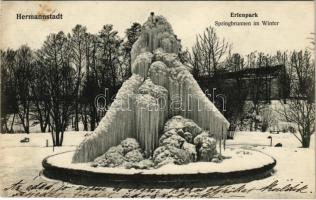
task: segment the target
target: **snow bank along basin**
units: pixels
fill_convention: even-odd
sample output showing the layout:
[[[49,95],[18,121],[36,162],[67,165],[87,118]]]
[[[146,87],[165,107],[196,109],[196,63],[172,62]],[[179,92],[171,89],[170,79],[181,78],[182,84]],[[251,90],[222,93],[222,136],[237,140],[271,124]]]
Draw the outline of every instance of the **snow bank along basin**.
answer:
[[[183,165],[168,164],[156,169],[134,169],[104,167],[97,168],[89,166],[92,163],[72,163],[71,161],[74,151],[66,152],[50,156],[43,160],[44,175],[49,178],[61,180],[68,182],[80,184],[90,184],[106,182],[122,182],[136,181],[140,183],[145,182],[177,182],[181,181],[188,182],[193,182],[204,181],[207,179],[214,181],[218,180],[229,179],[229,180],[246,178],[257,179],[264,177],[270,174],[276,164],[276,160],[270,156],[261,152],[247,149],[229,148],[223,151],[223,155],[230,158],[224,159],[221,163],[207,162],[196,162]]]

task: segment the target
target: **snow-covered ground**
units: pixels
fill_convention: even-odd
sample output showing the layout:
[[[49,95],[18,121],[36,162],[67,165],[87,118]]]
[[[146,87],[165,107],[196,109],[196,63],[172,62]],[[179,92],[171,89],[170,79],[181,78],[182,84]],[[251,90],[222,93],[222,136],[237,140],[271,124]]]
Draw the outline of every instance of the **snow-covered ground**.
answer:
[[[281,132],[278,134],[266,132],[237,132],[235,135],[234,140],[227,140],[227,144],[230,145],[252,145],[257,146],[255,145],[262,146],[270,146],[270,139],[267,138],[270,136],[272,137],[272,146],[274,146],[278,143],[281,143],[283,148],[296,148],[301,146],[301,144],[298,139],[296,139],[294,135],[291,133],[283,133]],[[315,145],[315,134],[311,135],[311,140],[310,147],[314,149]],[[300,138],[299,134],[297,133],[296,132],[298,138]]]
[[[179,188],[159,188],[155,185],[140,186],[139,188],[107,187],[99,189],[93,188],[83,188],[78,186],[67,184],[67,188],[61,191],[59,190],[58,196],[65,197],[99,196],[106,197],[185,197],[223,197],[230,198],[234,197],[261,198],[315,198],[315,153],[314,148],[305,149],[301,148],[295,137],[289,133],[272,134],[273,140],[273,145],[280,142],[284,147],[269,147],[270,141],[266,138],[271,134],[267,133],[240,132],[235,135],[234,140],[227,140],[227,146],[255,149],[261,151],[270,155],[277,160],[277,164],[275,168],[275,173],[270,177],[264,179],[253,181],[245,184],[237,184],[225,186],[210,186],[202,185],[193,187],[189,185]],[[44,194],[42,189],[26,188],[31,185],[42,184],[53,185],[52,188],[60,187],[63,183],[58,181],[51,181],[38,176],[42,168],[41,162],[46,156],[57,153],[72,150],[77,146],[84,137],[85,132],[66,132],[63,147],[55,147],[54,152],[52,146],[46,147],[46,139],[51,146],[51,135],[47,133],[34,133],[29,135],[23,134],[4,134],[0,135],[0,149],[2,157],[0,163],[0,178],[1,196],[10,196],[14,195],[33,196],[40,193],[44,196],[57,195],[57,193],[48,193]],[[30,143],[19,143],[25,137],[30,137]],[[11,185],[20,181],[21,187]],[[4,191],[3,188],[11,188]],[[314,135],[312,138],[314,146]],[[253,162],[257,162],[254,158]]]
[[[70,150],[74,150],[76,146],[80,143],[84,137],[85,132],[66,132],[64,139],[64,147],[55,147],[53,152],[51,134],[47,133],[18,134],[0,134],[0,149],[1,153],[0,168],[0,183],[1,187],[3,187],[18,180],[23,179],[32,179],[39,174],[42,168],[42,161],[46,156],[60,152]],[[20,143],[20,141],[26,137],[30,138],[30,143]],[[49,145],[50,146],[46,147],[46,139]]]

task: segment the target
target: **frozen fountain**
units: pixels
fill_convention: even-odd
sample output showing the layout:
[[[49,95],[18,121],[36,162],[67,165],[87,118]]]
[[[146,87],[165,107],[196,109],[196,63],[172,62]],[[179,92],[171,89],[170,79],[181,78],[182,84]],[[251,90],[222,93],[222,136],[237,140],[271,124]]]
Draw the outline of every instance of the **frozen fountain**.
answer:
[[[125,181],[133,180],[154,181],[167,181],[171,182],[180,179],[184,181],[196,181],[207,176],[212,179],[239,176],[245,173],[249,174],[266,173],[271,170],[276,163],[274,159],[266,155],[261,155],[261,160],[249,166],[248,162],[241,161],[257,157],[258,152],[247,150],[240,150],[226,149],[227,156],[220,154],[217,149],[221,147],[222,141],[225,137],[229,123],[221,113],[205,95],[188,69],[187,65],[180,62],[178,55],[181,45],[173,31],[171,26],[163,16],[156,16],[152,13],[148,19],[143,25],[141,35],[134,44],[131,52],[132,70],[132,75],[122,86],[118,92],[114,101],[94,132],[83,140],[75,151],[52,156],[43,160],[44,172],[48,177],[57,178],[72,182],[87,180],[94,176],[93,183],[97,179]],[[242,154],[244,159],[233,160]],[[74,177],[81,174],[80,179]],[[239,165],[232,168],[232,165]]]

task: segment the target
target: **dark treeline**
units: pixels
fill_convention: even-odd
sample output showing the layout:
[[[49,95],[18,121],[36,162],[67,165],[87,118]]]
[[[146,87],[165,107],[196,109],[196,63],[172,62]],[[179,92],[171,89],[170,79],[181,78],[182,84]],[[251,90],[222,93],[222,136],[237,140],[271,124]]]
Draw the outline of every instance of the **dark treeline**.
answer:
[[[23,126],[24,132],[29,133],[30,127],[39,124],[41,132],[51,131],[54,145],[57,146],[62,145],[64,132],[69,124],[72,124],[74,130],[78,131],[81,122],[85,130],[94,130],[102,116],[99,115],[94,104],[94,98],[99,94],[104,94],[107,87],[107,104],[111,103],[111,97],[115,95],[122,82],[128,78],[131,74],[131,68],[130,53],[132,45],[137,39],[141,30],[141,25],[138,23],[133,23],[131,27],[126,30],[124,38],[120,38],[117,31],[114,30],[112,25],[104,25],[97,35],[87,32],[86,26],[76,25],[68,35],[62,31],[48,35],[40,49],[34,50],[26,45],[22,45],[19,49],[15,50],[9,49],[5,50],[1,50],[1,133],[14,132],[14,124],[18,121]]]
[[[192,67],[192,73],[197,80],[208,78],[212,79],[214,85],[199,85],[203,88],[212,89],[215,85],[218,92],[223,92],[226,97],[226,111],[222,112],[229,121],[231,125],[230,129],[235,130],[237,126],[242,127],[245,120],[251,121],[250,131],[257,130],[266,131],[271,120],[276,120],[276,116],[272,116],[270,112],[266,112],[270,102],[263,100],[268,98],[262,98],[266,88],[270,81],[268,76],[264,77],[257,76],[251,77],[251,94],[246,94],[242,89],[244,84],[241,77],[235,76],[235,90],[225,91],[226,86],[221,77],[222,73],[236,72],[251,68],[255,69],[276,66],[283,66],[284,70],[283,75],[279,79],[284,90],[284,95],[286,98],[280,100],[282,107],[278,112],[283,118],[283,120],[296,124],[298,130],[301,135],[300,141],[303,147],[309,147],[310,135],[314,133],[315,129],[315,62],[313,56],[315,48],[314,33],[310,33],[313,37],[306,38],[310,41],[310,46],[303,50],[278,51],[274,54],[269,54],[262,52],[252,52],[244,56],[238,53],[232,53],[232,44],[217,35],[216,31],[213,27],[209,27],[203,33],[196,36],[196,41],[192,49],[192,55],[187,50],[188,60]],[[246,102],[247,95],[251,97],[250,101],[251,105],[249,110],[245,112]],[[216,106],[220,109],[222,104]]]
[[[62,145],[64,132],[71,123],[74,131],[79,131],[79,125],[86,131],[95,129],[105,112],[99,113],[95,105],[95,97],[100,94],[104,94],[107,87],[107,97],[106,104],[110,104],[122,83],[131,76],[131,47],[140,35],[141,27],[140,23],[134,23],[125,32],[125,38],[119,37],[118,32],[114,30],[112,25],[106,25],[96,34],[89,33],[84,25],[76,25],[70,33],[59,32],[48,35],[40,49],[34,50],[24,44],[17,50],[1,50],[1,133],[7,133],[14,132],[14,123],[21,124],[25,133],[30,133],[30,127],[38,124],[42,132],[51,132],[54,145]],[[313,119],[315,110],[314,101],[314,60],[311,55],[314,48],[310,49],[283,52],[279,51],[272,55],[261,52],[252,52],[244,56],[238,53],[232,53],[232,45],[224,38],[219,37],[213,27],[209,27],[203,33],[196,35],[196,41],[191,51],[180,51],[179,57],[182,62],[191,67],[192,74],[198,81],[203,78],[208,77],[215,81],[216,88],[226,94],[226,111],[222,113],[230,121],[232,130],[245,119],[249,119],[254,124],[255,130],[258,125],[257,117],[261,112],[267,102],[263,102],[260,97],[265,80],[261,78],[254,78],[253,81],[251,113],[245,113],[244,109],[247,95],[242,92],[242,81],[240,77],[236,77],[237,90],[231,91],[225,91],[221,89],[225,87],[220,75],[229,72],[235,72],[250,68],[259,68],[278,65],[283,65],[285,70],[285,76],[280,79],[287,86],[287,96],[296,97],[287,104],[292,109],[291,113],[302,112],[295,117],[289,115],[288,108],[283,112],[286,120],[297,123],[302,129],[303,135],[309,135],[314,131]],[[221,104],[216,104],[221,111]],[[267,128],[262,126],[263,131]],[[205,88],[202,84],[200,88]],[[302,116],[306,119],[302,121]],[[261,124],[267,119],[263,119]]]

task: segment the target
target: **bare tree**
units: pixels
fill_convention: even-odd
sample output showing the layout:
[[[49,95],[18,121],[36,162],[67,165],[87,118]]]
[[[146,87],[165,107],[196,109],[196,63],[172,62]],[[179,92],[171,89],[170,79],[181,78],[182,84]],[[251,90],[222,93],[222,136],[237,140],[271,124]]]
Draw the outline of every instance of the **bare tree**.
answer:
[[[311,135],[315,132],[315,92],[315,79],[314,75],[315,73],[314,62],[311,58],[311,52],[307,50],[303,51],[293,52],[291,58],[291,66],[294,68],[291,81],[292,89],[291,93],[292,97],[287,103],[288,104],[283,104],[283,108],[279,113],[289,122],[296,123],[300,136],[294,135],[301,143],[304,148],[309,147],[310,143],[310,139]]]
[[[64,131],[66,130],[72,111],[74,101],[73,100],[75,96],[75,70],[71,67],[70,62],[70,48],[69,41],[63,32],[59,32],[58,34],[50,34],[45,41],[43,46],[38,53],[39,62],[43,62],[42,66],[45,66],[48,74],[48,94],[50,98],[49,102],[51,107],[50,114],[51,122],[50,120],[50,125],[52,128],[52,138],[54,146],[61,146],[63,142]]]
[[[193,54],[192,57],[194,61],[193,62],[195,68],[198,68],[200,73],[205,74],[209,76],[213,76],[225,66],[220,66],[220,63],[226,54],[230,51],[231,47],[231,46],[224,38],[222,39],[217,35],[215,29],[212,27],[207,27],[203,34],[199,34],[196,38],[196,42],[192,49]]]
[[[14,78],[15,63],[15,59],[16,51],[15,51],[11,49],[7,49],[6,51],[1,51],[1,132],[3,133],[10,132],[14,132],[13,125],[14,125],[17,111],[16,90]],[[9,120],[10,118],[11,120],[10,124],[8,124]],[[12,120],[11,118],[12,115]]]
[[[89,106],[90,130],[94,130],[96,126],[96,123],[99,121],[96,108],[94,104],[94,99],[97,95],[99,90],[98,83],[98,70],[97,66],[98,46],[98,37],[95,35],[89,34],[86,38],[86,47],[87,49],[86,54],[89,59],[87,59],[87,63],[89,66],[87,71],[86,76],[85,82],[83,88],[83,94],[84,102],[86,101]]]
[[[125,74],[123,74],[124,79],[126,79],[130,77],[131,75],[131,50],[133,45],[139,37],[141,32],[141,24],[134,22],[131,26],[130,28],[126,29],[125,33],[126,37],[127,40],[123,43],[124,61],[126,61],[126,65]]]
[[[281,112],[285,118],[288,122],[296,123],[300,136],[299,138],[295,133],[293,134],[301,143],[303,148],[308,148],[310,144],[310,138],[313,133],[314,133],[315,129],[315,104],[313,103],[309,103],[305,100],[294,99],[283,105],[283,109]]]
[[[98,45],[98,40],[97,36],[86,32],[84,38],[84,46],[85,50],[84,54],[85,60],[85,72],[84,76],[82,80],[82,86],[80,94],[81,116],[82,121],[84,129],[84,131],[88,131],[89,122],[90,120],[90,130],[94,130],[95,128],[96,119],[97,115],[96,110],[94,104],[94,99],[98,94],[97,74],[96,71],[96,60]]]
[[[75,131],[79,131],[79,104],[80,90],[81,83],[83,76],[83,71],[84,62],[86,62],[85,57],[86,48],[85,45],[85,37],[87,36],[86,31],[86,27],[85,27],[81,25],[76,25],[72,30],[72,34],[68,37],[70,37],[70,41],[69,43],[71,46],[70,50],[71,52],[72,61],[76,69],[76,75],[75,96],[75,119],[74,123]]]
[[[34,61],[33,70],[33,76],[34,78],[30,85],[31,89],[33,109],[32,110],[32,119],[38,122],[40,126],[41,132],[46,132],[46,130],[49,125],[49,114],[51,110],[50,100],[48,88],[49,88],[48,77],[51,74],[48,74],[46,70],[46,66],[43,66],[43,62],[39,62],[38,59],[35,63]]]
[[[240,122],[243,113],[243,109],[247,96],[248,91],[244,89],[243,88],[243,82],[242,77],[238,76],[235,76],[235,87],[232,91],[229,87],[229,91],[225,90],[225,92],[227,99],[227,104],[226,108],[227,108],[226,112],[224,113],[226,118],[229,120],[230,124],[230,130],[235,130]],[[243,69],[245,65],[244,63],[244,59],[240,54],[236,53],[233,54],[228,56],[226,60],[226,64],[228,69],[231,71],[236,72]]]
[[[122,57],[122,52],[120,47],[121,47],[123,40],[118,36],[118,32],[113,29],[113,25],[107,23],[101,30],[98,35],[99,40],[98,41],[98,55],[97,59],[98,65],[97,64],[98,70],[98,84],[100,92],[104,93],[105,88],[109,88],[109,97],[114,96],[117,91],[120,85],[118,76],[119,72],[118,70],[121,64],[120,58]]]
[[[30,117],[31,95],[30,86],[32,79],[33,81],[33,74],[32,70],[33,68],[32,64],[33,60],[32,51],[28,46],[24,45],[23,45],[17,50],[16,59],[16,65],[14,69],[14,79],[16,90],[16,97],[17,101],[18,115],[20,119],[25,132],[28,133],[30,132],[29,128],[30,128]]]

